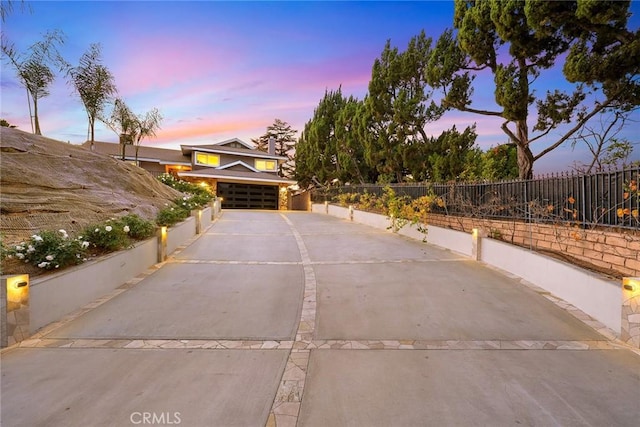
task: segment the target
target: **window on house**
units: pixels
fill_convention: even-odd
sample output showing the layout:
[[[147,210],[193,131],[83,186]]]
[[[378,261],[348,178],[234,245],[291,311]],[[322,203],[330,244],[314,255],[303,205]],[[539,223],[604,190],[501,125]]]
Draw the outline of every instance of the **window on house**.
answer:
[[[220,156],[215,154],[202,153],[198,152],[196,154],[195,163],[199,165],[216,167],[220,166]]]
[[[276,171],[277,166],[277,162],[273,160],[264,160],[256,159],[255,162],[255,168],[261,171]]]

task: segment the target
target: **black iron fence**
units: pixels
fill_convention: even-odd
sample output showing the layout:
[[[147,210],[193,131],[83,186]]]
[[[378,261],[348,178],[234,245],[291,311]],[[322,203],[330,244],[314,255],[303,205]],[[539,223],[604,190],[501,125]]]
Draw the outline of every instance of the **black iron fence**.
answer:
[[[431,212],[450,215],[491,219],[504,219],[543,222],[569,222],[583,227],[606,226],[639,229],[640,225],[640,167],[635,167],[614,172],[605,172],[587,175],[565,173],[532,179],[500,182],[422,184],[388,184],[398,196],[416,199],[427,195],[425,202],[430,204]],[[367,184],[323,188],[314,190],[312,197],[313,202],[340,201],[340,194],[371,194],[382,197],[385,185]]]

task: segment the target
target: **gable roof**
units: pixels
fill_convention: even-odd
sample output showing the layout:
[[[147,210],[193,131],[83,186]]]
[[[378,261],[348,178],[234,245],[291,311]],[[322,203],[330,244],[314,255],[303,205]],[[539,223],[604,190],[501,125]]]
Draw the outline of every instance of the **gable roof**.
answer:
[[[234,148],[221,146],[217,144],[211,144],[209,145],[181,145],[181,148],[183,155],[190,155],[194,151],[221,154],[225,154],[248,157],[278,160],[283,162],[287,160],[285,156],[272,155],[268,153],[254,149]]]
[[[225,140],[214,144],[214,145],[225,146],[230,145],[230,144],[235,142],[242,145],[248,149],[253,150],[256,148],[252,145],[243,141],[238,138],[230,138],[232,139]],[[234,148],[232,147],[225,147],[228,148]]]
[[[234,171],[209,168],[210,169],[202,169],[191,171],[178,172],[179,177],[215,178],[223,182],[228,181],[235,182],[240,181],[269,184],[295,184],[295,181],[284,178],[272,173],[245,171]]]
[[[260,172],[259,170],[242,161],[239,160],[228,164],[226,164],[217,168],[219,170],[227,169],[236,166],[240,165],[245,167],[246,168],[250,171],[256,172]]]

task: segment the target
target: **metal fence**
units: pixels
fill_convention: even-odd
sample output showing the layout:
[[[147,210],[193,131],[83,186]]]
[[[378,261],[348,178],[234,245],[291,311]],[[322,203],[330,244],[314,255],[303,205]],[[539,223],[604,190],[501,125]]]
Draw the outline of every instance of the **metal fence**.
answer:
[[[414,199],[424,196],[431,196],[431,212],[448,215],[493,219],[503,219],[542,222],[570,222],[583,227],[604,226],[638,229],[640,225],[640,166],[623,170],[585,175],[564,173],[527,180],[496,182],[434,184],[430,183],[412,184],[388,184],[398,196]],[[324,188],[315,190],[311,197],[314,202],[337,201],[340,194],[352,193],[362,194],[366,193],[382,196],[385,185],[368,184]]]

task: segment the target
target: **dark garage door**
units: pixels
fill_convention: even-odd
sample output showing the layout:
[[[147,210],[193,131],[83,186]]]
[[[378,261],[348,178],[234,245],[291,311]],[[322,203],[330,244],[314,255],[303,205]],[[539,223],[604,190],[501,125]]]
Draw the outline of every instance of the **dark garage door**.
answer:
[[[223,198],[222,205],[222,209],[277,209],[278,197],[278,187],[276,186],[227,183],[217,183],[217,195]]]

